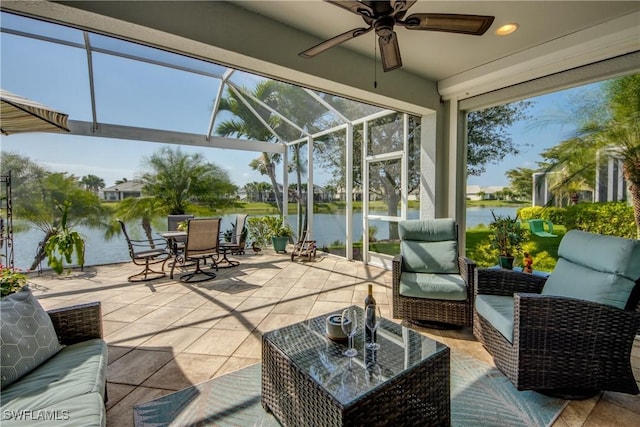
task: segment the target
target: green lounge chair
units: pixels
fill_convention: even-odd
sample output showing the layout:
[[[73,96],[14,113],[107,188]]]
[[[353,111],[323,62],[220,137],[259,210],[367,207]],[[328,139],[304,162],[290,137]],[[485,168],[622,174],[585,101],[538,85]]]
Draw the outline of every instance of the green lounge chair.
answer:
[[[557,235],[553,234],[553,223],[549,220],[537,219],[533,219],[528,221],[530,232],[535,235],[541,237],[557,237]],[[549,231],[548,232],[544,230],[544,224],[546,223]]]

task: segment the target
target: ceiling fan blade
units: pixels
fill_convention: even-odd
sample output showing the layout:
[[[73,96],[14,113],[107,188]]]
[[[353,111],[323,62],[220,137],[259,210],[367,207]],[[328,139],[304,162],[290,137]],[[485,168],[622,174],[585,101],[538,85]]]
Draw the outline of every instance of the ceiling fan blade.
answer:
[[[364,16],[370,18],[374,18],[374,12],[372,8],[368,5],[358,1],[354,0],[323,0],[329,3],[347,10],[353,13]]]
[[[315,56],[325,51],[330,48],[369,32],[374,28],[372,26],[367,28],[359,28],[353,29],[329,39],[322,42],[304,51],[299,53],[298,55],[306,58],[310,58]]]
[[[387,36],[379,36],[379,44],[383,68],[385,72],[393,70],[402,66],[402,62],[396,33],[393,31]]]
[[[493,22],[494,16],[454,14],[442,14],[418,13],[410,15],[402,21],[398,20],[396,23],[410,30],[421,30],[451,32],[472,35],[482,35],[487,31]]]

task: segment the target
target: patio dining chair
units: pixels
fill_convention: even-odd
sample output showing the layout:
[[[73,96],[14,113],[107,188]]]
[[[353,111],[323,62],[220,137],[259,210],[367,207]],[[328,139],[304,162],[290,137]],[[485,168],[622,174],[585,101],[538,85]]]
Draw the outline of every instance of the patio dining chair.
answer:
[[[638,395],[639,390],[630,365],[631,349],[640,324],[639,302],[640,298],[640,241],[571,230],[562,238],[558,251],[559,258],[554,269],[548,277],[498,269],[478,269],[475,287],[475,303],[473,333],[493,357],[495,364],[519,390],[532,390],[565,398],[586,398],[604,390]]]
[[[128,277],[128,281],[132,282],[152,280],[167,276],[164,270],[165,263],[170,259],[171,255],[168,249],[166,240],[161,238],[155,239],[147,239],[143,240],[131,239],[128,233],[124,222],[119,220],[120,225],[128,246],[129,254],[134,264],[144,266],[143,271]],[[153,270],[151,266],[155,264],[161,264],[160,271]]]
[[[220,248],[228,250],[232,255],[241,255],[245,253],[247,230],[246,226],[248,215],[246,214],[237,214],[236,217],[231,234],[225,237],[229,239],[228,242],[226,239],[220,243]]]
[[[218,271],[218,266],[216,260],[219,254],[219,240],[220,218],[197,218],[188,220],[188,227],[184,250],[176,255],[171,268],[170,278],[173,278],[174,269],[178,264],[183,270],[195,264],[195,270],[180,276],[179,280],[183,282],[199,282],[215,278],[216,274],[212,270]],[[201,269],[201,263],[206,263],[208,261],[212,262],[208,270]]]
[[[458,249],[457,226],[453,219],[443,218],[441,219],[400,221],[398,226],[401,243],[401,254],[394,256],[392,263],[392,287],[393,317],[403,319],[421,326],[445,328],[472,326],[472,293],[475,263],[467,258],[459,256]]]
[[[224,236],[225,240],[220,242],[219,247],[219,252],[223,255],[218,260],[219,267],[231,267],[239,265],[239,261],[227,258],[227,254],[236,255],[240,255],[245,253],[246,240],[248,229],[247,231],[246,224],[248,215],[244,214],[237,214],[233,228],[230,235]],[[221,264],[227,264],[224,266]]]

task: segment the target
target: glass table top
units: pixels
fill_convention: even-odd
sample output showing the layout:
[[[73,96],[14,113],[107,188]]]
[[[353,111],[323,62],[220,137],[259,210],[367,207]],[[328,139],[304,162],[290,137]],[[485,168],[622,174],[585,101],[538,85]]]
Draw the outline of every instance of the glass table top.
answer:
[[[341,314],[342,310],[327,314],[266,333],[263,337],[285,354],[298,369],[313,378],[316,383],[343,405],[365,396],[380,386],[446,350],[447,346],[386,319],[382,319],[376,333],[379,350],[372,350],[365,347],[364,318],[364,309],[354,306],[358,317],[358,330],[353,340],[353,346],[359,353],[354,357],[350,358],[342,354],[347,347],[347,341],[335,342],[326,336],[326,318],[332,315]]]

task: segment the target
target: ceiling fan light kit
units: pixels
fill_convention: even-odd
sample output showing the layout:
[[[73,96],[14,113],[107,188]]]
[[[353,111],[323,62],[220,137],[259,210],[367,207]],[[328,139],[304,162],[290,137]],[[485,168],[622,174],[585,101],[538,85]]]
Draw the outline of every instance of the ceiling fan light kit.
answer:
[[[403,19],[408,9],[415,4],[417,0],[362,1],[350,0],[324,0],[329,3],[349,11],[362,17],[368,27],[353,29],[322,42],[298,54],[306,58],[311,58],[333,47],[374,30],[377,36],[381,55],[382,65],[385,72],[393,70],[402,66],[400,50],[397,35],[394,29],[395,25],[401,26],[409,30],[436,31],[480,36],[484,34],[494,22],[494,16],[455,14],[429,13],[418,13],[410,15]]]

